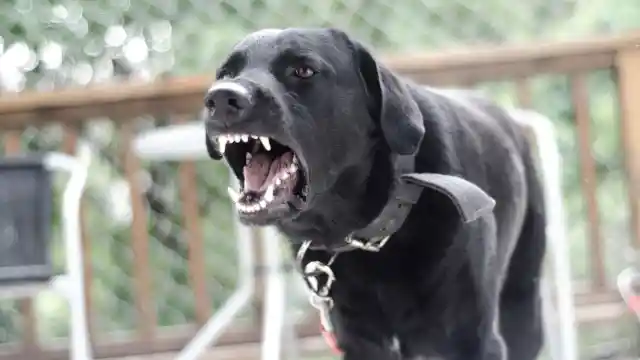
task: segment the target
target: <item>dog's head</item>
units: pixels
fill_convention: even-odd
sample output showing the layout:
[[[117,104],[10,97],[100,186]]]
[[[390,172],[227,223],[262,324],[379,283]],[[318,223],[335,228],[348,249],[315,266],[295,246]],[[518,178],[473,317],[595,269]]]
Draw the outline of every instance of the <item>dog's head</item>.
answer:
[[[374,58],[368,50],[339,30],[329,29],[288,29],[284,30],[264,30],[251,34],[237,44],[217,72],[217,80],[205,96],[207,145],[211,158],[218,159],[225,158],[242,185],[239,193],[231,192],[243,222],[257,225],[278,224],[300,218],[302,214],[317,213],[349,216],[348,211],[358,211],[357,196],[365,196],[371,177],[389,177],[384,174],[369,174],[376,158],[390,158],[391,154],[411,155],[418,150],[425,130],[421,113],[404,84]],[[326,220],[336,225],[341,219]]]

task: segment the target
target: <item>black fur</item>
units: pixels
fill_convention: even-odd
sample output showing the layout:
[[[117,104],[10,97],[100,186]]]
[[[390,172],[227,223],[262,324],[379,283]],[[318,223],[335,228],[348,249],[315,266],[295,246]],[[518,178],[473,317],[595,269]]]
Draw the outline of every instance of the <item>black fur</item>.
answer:
[[[337,279],[331,294],[336,303],[331,315],[346,360],[427,359],[468,360],[534,360],[543,344],[538,281],[545,247],[543,198],[533,159],[523,131],[505,110],[470,92],[440,90],[416,85],[399,77],[375,59],[367,49],[337,29],[290,29],[257,32],[242,40],[219,71],[219,76],[249,86],[257,96],[247,117],[233,125],[223,125],[214,117],[207,119],[208,143],[211,136],[227,131],[269,135],[292,148],[302,161],[310,190],[306,203],[267,214],[260,219],[243,219],[253,225],[275,224],[288,237],[295,251],[302,241],[310,239],[316,249],[329,249],[340,244],[347,234],[368,224],[387,202],[392,176],[394,154],[415,154],[416,171],[456,175],[473,182],[497,200],[493,215],[463,226],[449,200],[440,193],[425,191],[404,224],[379,253],[353,251],[340,255],[332,267]],[[319,71],[312,79],[294,80],[287,71],[303,63]],[[328,252],[316,250],[311,255],[326,258]],[[221,155],[208,144],[213,159]]]

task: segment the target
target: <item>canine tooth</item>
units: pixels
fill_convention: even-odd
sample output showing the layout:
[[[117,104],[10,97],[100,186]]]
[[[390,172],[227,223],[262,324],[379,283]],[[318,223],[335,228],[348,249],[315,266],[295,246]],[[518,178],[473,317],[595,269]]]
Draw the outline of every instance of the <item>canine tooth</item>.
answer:
[[[274,193],[275,189],[273,184],[272,184],[267,187],[267,188],[264,195],[264,200],[267,202],[272,202],[274,199]]]
[[[241,194],[239,193],[234,189],[230,187],[229,186],[227,190],[229,196],[234,203],[238,203],[239,199],[241,198]]]
[[[259,206],[263,209],[266,207],[267,203],[264,199],[259,202]]]
[[[268,152],[269,150],[270,152],[271,148],[270,142],[268,137],[260,136],[259,139],[263,146]]]
[[[226,136],[223,135],[218,137],[219,151],[223,154],[224,154],[228,139]]]
[[[241,138],[243,142],[248,142],[249,136],[247,135],[242,135]]]

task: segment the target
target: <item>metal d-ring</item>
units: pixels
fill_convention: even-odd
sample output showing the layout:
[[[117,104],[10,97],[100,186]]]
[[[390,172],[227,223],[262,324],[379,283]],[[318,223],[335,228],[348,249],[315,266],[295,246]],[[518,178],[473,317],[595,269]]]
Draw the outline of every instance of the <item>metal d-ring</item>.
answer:
[[[310,246],[311,242],[306,240],[301,246],[297,253],[296,259],[308,288],[312,293],[312,297],[310,301],[314,307],[318,307],[321,301],[331,306],[333,302],[329,294],[332,286],[336,279],[335,275],[330,266],[332,265],[338,254],[333,255],[326,264],[320,261],[312,261],[303,266],[304,257]],[[318,275],[325,275],[327,279],[323,286],[321,287],[317,278]]]

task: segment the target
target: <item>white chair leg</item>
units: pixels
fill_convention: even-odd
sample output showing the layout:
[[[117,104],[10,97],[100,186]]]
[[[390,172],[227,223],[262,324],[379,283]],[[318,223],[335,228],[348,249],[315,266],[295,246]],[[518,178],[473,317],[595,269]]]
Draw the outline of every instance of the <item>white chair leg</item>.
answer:
[[[263,231],[264,236],[265,262],[267,269],[267,278],[265,308],[263,326],[261,360],[282,360],[282,347],[283,331],[286,319],[285,302],[286,287],[282,270],[282,252],[280,248],[280,240],[276,229],[269,227]]]
[[[236,216],[235,223],[236,231],[238,242],[238,249],[239,273],[238,288],[222,307],[222,308],[212,315],[205,325],[199,330],[195,336],[185,347],[176,358],[175,360],[196,360],[212,345],[240,312],[244,308],[249,304],[254,293],[254,249],[253,244],[254,240],[251,235],[251,231],[246,227],[240,224]],[[231,175],[231,181],[236,182],[235,178]]]
[[[60,153],[49,154],[45,161],[48,168],[67,172],[71,175],[64,192],[62,209],[63,221],[63,237],[65,242],[66,264],[66,275],[53,281],[53,287],[62,288],[66,295],[70,306],[71,327],[70,344],[71,360],[92,360],[92,353],[89,336],[87,308],[84,297],[85,291],[83,265],[83,254],[81,242],[80,213],[80,208],[82,196],[85,186],[91,155],[91,149],[85,144],[80,143],[78,156],[75,157]]]

